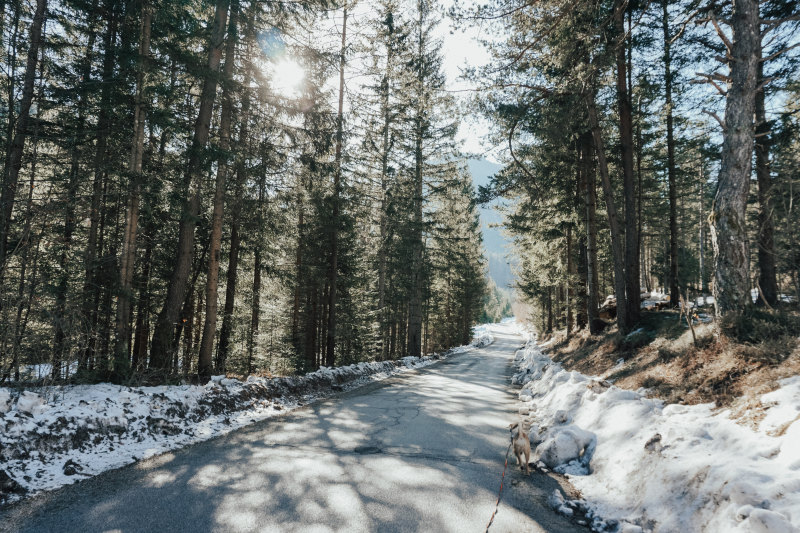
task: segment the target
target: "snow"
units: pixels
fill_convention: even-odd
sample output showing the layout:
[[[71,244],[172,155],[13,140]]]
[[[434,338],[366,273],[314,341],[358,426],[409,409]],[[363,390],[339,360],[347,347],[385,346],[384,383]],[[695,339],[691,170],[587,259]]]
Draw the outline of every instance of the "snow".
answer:
[[[731,533],[742,532],[788,533],[800,531],[800,394],[800,376],[782,380],[779,389],[759,397],[767,412],[757,429],[750,429],[731,418],[731,411],[710,405],[666,405],[660,400],[647,398],[642,391],[623,390],[605,381],[566,370],[542,353],[538,345],[530,343],[515,356],[518,370],[512,381],[523,386],[518,395],[533,430],[534,460],[566,475],[586,500],[553,503],[554,508],[584,511],[595,531],[623,531]]]
[[[476,338],[470,345],[458,347],[443,354],[419,358],[405,357],[398,361],[364,362],[344,367],[331,368],[323,367],[304,376],[271,378],[250,376],[244,382],[224,376],[213,376],[206,385],[181,385],[146,387],[131,387],[107,384],[43,387],[18,393],[10,388],[0,389],[0,504],[12,502],[39,491],[50,490],[147,458],[221,435],[255,422],[264,420],[338,391],[347,390],[402,372],[427,366],[445,357],[473,350],[494,341],[486,327],[476,329]]]

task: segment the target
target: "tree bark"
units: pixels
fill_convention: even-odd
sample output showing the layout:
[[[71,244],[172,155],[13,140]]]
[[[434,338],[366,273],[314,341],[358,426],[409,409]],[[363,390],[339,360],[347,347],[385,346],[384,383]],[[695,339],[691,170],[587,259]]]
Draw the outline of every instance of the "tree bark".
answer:
[[[28,134],[28,126],[33,98],[35,77],[42,38],[42,29],[46,16],[47,0],[36,0],[36,7],[30,28],[26,66],[16,126],[10,148],[7,168],[4,177],[2,191],[0,195],[0,280],[4,273],[8,250],[7,249],[14,204],[25,144]]]
[[[195,123],[192,144],[190,149],[186,175],[187,191],[188,195],[179,226],[179,235],[174,266],[170,281],[166,300],[157,320],[151,347],[150,368],[165,370],[169,368],[174,348],[173,333],[178,316],[186,291],[186,285],[191,267],[194,241],[194,231],[201,204],[200,192],[203,170],[203,153],[207,144],[213,107],[216,95],[217,75],[221,58],[227,18],[228,0],[217,0],[209,45],[209,52],[197,119]]]
[[[732,20],[733,36],[731,52],[731,82],[727,93],[721,164],[717,189],[712,210],[711,238],[714,251],[715,269],[714,291],[716,315],[723,316],[741,311],[752,304],[749,288],[749,258],[746,216],[746,208],[750,184],[751,164],[754,142],[754,117],[757,80],[757,66],[760,56],[760,32],[757,0],[734,0]]]

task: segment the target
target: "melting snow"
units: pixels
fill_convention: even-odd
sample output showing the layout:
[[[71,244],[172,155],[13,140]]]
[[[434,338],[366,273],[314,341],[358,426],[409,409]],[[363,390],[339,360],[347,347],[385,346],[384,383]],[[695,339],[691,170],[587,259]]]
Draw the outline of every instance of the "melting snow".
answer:
[[[59,386],[18,393],[6,388],[0,388],[0,504],[12,502],[38,491],[49,490],[146,458],[220,435],[264,419],[340,390],[351,389],[402,371],[426,366],[448,355],[465,352],[491,343],[493,339],[486,328],[476,328],[476,337],[472,344],[449,351],[445,355],[419,358],[406,357],[398,361],[360,363],[344,367],[326,368],[298,377],[266,378],[250,376],[245,382],[216,375],[205,385],[130,387],[107,384]]]
[[[761,396],[761,403],[769,408],[756,431],[735,423],[728,410],[716,410],[712,404],[690,406],[665,404],[660,400],[646,398],[641,391],[632,392],[575,372],[568,372],[541,352],[540,347],[531,343],[515,357],[519,370],[512,381],[523,386],[518,395],[534,427],[530,434],[536,447],[534,460],[566,474],[585,499],[567,505],[556,498],[553,507],[571,512],[574,507],[585,511],[595,531],[626,531],[730,533],[736,532],[797,533],[800,519],[800,376],[782,380],[780,389]]]

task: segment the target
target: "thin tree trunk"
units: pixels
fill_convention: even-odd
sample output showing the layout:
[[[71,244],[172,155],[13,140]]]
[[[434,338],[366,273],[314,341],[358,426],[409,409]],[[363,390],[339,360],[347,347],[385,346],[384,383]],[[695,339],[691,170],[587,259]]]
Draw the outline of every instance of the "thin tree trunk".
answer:
[[[671,42],[667,0],[662,0],[663,57],[664,69],[665,106],[667,133],[667,165],[669,212],[669,229],[670,235],[668,280],[670,301],[671,307],[678,307],[680,300],[680,293],[678,283],[678,236],[677,213],[677,176],[675,162],[675,143],[674,138],[672,93],[673,77],[671,69]]]
[[[571,288],[573,272],[572,249],[572,227],[568,225],[566,233],[566,254],[567,274],[565,286],[566,325],[566,334],[569,339],[573,328],[573,316]]]
[[[235,63],[236,42],[239,6],[238,0],[231,0],[228,36],[222,78],[223,91],[220,121],[219,146],[223,156],[218,160],[214,194],[206,289],[206,309],[202,337],[199,352],[198,370],[201,383],[207,382],[211,376],[213,367],[212,353],[217,322],[218,298],[218,285],[221,245],[222,223],[226,182],[229,164],[227,160],[230,147],[230,137],[233,108],[233,74]],[[225,370],[217,368],[218,373]]]
[[[594,95],[587,93],[585,97],[590,125],[601,178],[601,183],[605,198],[611,236],[611,243],[614,274],[613,284],[617,303],[617,320],[620,330],[624,333],[629,331],[629,322],[627,316],[627,306],[624,270],[624,264],[625,260],[616,207],[614,202],[612,185],[610,179],[603,140],[595,103]]]
[[[153,9],[147,0],[142,2],[141,13],[139,53],[136,77],[136,92],[133,119],[133,139],[128,168],[130,178],[128,204],[126,210],[125,225],[120,262],[120,282],[116,320],[116,340],[113,370],[118,379],[123,379],[131,372],[128,364],[130,337],[130,319],[131,297],[133,290],[132,284],[137,244],[137,235],[142,177],[142,166],[144,151],[144,129],[146,118],[146,104],[144,94],[150,49],[151,22]]]
[[[339,71],[339,88],[335,156],[335,165],[333,191],[333,206],[331,234],[331,256],[329,270],[328,318],[326,342],[325,364],[329,367],[333,367],[335,360],[336,328],[337,324],[336,315],[337,280],[338,268],[338,241],[342,168],[343,120],[344,86],[344,78],[346,43],[346,35],[348,12],[346,3],[343,10],[342,32]]]
[[[758,79],[757,65],[760,58],[760,32],[757,0],[734,0],[732,19],[733,36],[731,54],[731,82],[727,93],[720,175],[712,211],[711,236],[715,259],[714,297],[716,314],[722,316],[739,312],[752,304],[749,287],[749,258],[746,216],[746,208],[750,184],[751,164],[754,142],[754,121],[756,90]]]
[[[623,174],[625,226],[625,256],[624,261],[625,289],[625,313],[620,323],[622,331],[630,331],[640,318],[639,246],[636,210],[636,196],[634,175],[632,111],[627,80],[626,44],[624,22],[624,15],[628,0],[617,0],[614,15],[616,30],[619,36],[617,47],[617,93],[619,113],[619,128],[622,152],[621,157]]]
[[[19,113],[14,131],[13,139],[10,146],[8,163],[4,177],[2,191],[0,195],[0,280],[3,276],[7,257],[7,249],[14,204],[24,148],[28,133],[28,126],[33,98],[35,78],[39,56],[39,50],[42,39],[42,29],[46,16],[46,0],[37,0],[35,11],[30,28],[29,42],[23,86],[19,107]]]
[[[587,271],[586,280],[587,287],[586,300],[586,313],[590,331],[592,335],[601,333],[600,325],[598,321],[599,287],[597,252],[597,232],[596,209],[597,200],[596,191],[596,178],[594,160],[592,152],[592,135],[588,132],[581,136],[580,144],[581,150],[581,160],[582,192],[585,209],[586,241],[586,267]]]
[[[225,370],[230,350],[230,339],[233,328],[233,317],[238,275],[239,258],[241,241],[240,232],[240,224],[242,199],[247,172],[246,165],[251,103],[249,87],[252,79],[252,51],[251,40],[253,36],[253,21],[254,13],[247,20],[248,44],[243,86],[242,104],[240,112],[239,149],[235,164],[236,168],[231,223],[231,232],[228,267],[226,274],[226,297],[223,312],[223,318],[218,346],[216,366],[220,369]]]
[[[252,375],[253,369],[253,364],[259,328],[260,316],[261,267],[261,252],[257,247],[255,252],[253,282],[250,329],[249,327],[247,346],[247,373]]]
[[[168,288],[168,294],[157,320],[151,347],[150,367],[161,370],[167,370],[172,359],[173,345],[173,331],[186,291],[186,285],[191,267],[194,244],[194,231],[201,204],[200,193],[203,171],[202,157],[208,140],[212,113],[216,94],[218,69],[221,59],[227,18],[228,0],[217,0],[209,47],[209,52],[198,114],[194,128],[194,132],[185,179],[188,195],[179,228],[179,234],[174,267]]]
[[[83,353],[79,357],[79,368],[88,368],[89,363],[94,357],[97,344],[100,294],[98,248],[102,246],[99,240],[102,232],[101,211],[107,183],[107,151],[111,120],[109,110],[111,106],[111,90],[113,85],[114,69],[116,62],[116,49],[117,17],[112,2],[104,2],[104,11],[107,17],[107,26],[103,39],[104,53],[102,71],[102,85],[96,133],[97,138],[93,165],[94,171],[89,219],[90,223],[85,254],[85,275],[83,293],[83,315],[88,321]]]

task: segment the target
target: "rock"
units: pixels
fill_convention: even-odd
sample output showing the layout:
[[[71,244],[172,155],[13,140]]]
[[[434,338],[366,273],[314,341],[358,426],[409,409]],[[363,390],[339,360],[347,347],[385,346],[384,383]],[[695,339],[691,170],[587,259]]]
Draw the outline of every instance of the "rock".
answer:
[[[4,388],[0,388],[0,414],[3,414],[9,411],[11,407],[11,395],[9,390]]]
[[[17,401],[16,408],[17,406],[17,411],[32,415],[41,413],[46,402],[42,397],[35,393],[28,391],[23,391]]]
[[[5,470],[0,470],[0,494],[22,494],[26,492],[24,488],[8,475]]]
[[[645,443],[644,447],[646,451],[652,452],[656,452],[656,453],[661,451],[662,447],[661,441],[662,437],[658,432]]]
[[[63,465],[63,473],[68,476],[76,475],[84,469],[79,464],[70,459]]]

